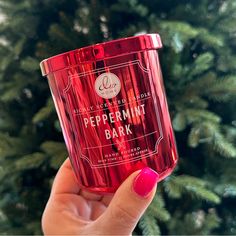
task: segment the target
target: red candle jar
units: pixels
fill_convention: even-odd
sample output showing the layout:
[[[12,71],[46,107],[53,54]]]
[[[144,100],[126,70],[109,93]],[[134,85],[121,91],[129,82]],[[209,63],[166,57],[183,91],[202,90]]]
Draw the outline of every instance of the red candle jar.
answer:
[[[52,57],[41,62],[42,75],[47,76],[52,95],[59,118],[71,162],[79,184],[83,188],[93,192],[107,193],[115,191],[128,175],[137,170],[147,166],[155,170],[160,176],[160,180],[164,178],[171,173],[177,162],[178,157],[163,84],[162,76],[157,49],[162,47],[160,36],[156,34],[148,34],[115,40],[78,49]]]

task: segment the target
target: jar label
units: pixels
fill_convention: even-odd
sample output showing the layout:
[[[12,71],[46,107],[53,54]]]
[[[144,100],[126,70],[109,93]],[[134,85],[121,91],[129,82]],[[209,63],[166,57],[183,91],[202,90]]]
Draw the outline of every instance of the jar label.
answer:
[[[83,73],[78,73],[69,77],[68,85],[63,91],[66,109],[70,118],[71,128],[74,132],[74,139],[78,153],[80,153],[80,157],[88,162],[92,168],[98,168],[122,164],[145,158],[158,153],[158,146],[163,137],[163,133],[159,114],[160,110],[158,97],[155,91],[155,85],[151,76],[149,69],[143,67],[139,59],[131,62],[119,64],[100,69],[92,70],[87,70]]]
[[[106,99],[110,99],[114,97],[119,93],[121,88],[121,84],[119,79],[115,74],[105,72],[107,73],[102,73],[102,74],[98,76],[95,82],[95,90],[97,94],[101,97]]]

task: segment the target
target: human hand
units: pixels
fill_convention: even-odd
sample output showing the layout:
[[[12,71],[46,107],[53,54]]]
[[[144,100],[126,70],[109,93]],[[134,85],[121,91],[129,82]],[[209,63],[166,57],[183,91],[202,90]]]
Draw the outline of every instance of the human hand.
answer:
[[[61,167],[57,174],[53,184],[51,194],[43,214],[42,221],[42,227],[45,235],[127,235],[131,235],[138,221],[152,200],[154,196],[158,179],[158,174],[149,168],[145,168],[140,171],[137,171],[131,174],[121,185],[114,195],[106,195],[104,196],[88,192],[80,189],[74,175],[69,159],[67,159]]]

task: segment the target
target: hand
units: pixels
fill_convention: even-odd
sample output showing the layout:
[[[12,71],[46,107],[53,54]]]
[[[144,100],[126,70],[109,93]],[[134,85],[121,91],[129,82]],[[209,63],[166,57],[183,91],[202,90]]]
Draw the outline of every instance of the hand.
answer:
[[[130,235],[135,227],[138,221],[154,197],[158,178],[158,174],[149,168],[145,168],[130,175],[122,184],[113,196],[108,194],[104,196],[92,193],[90,193],[80,189],[75,179],[69,159],[67,159],[61,167],[57,174],[53,184],[51,194],[43,214],[42,221],[42,227],[45,235],[126,235]]]

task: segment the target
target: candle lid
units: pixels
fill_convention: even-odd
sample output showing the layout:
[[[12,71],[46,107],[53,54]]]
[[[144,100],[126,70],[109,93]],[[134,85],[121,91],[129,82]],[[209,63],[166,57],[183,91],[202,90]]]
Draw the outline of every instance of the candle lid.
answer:
[[[137,52],[145,50],[158,49],[162,47],[162,43],[159,34],[145,34],[141,35],[114,40],[102,43],[95,44],[70,51],[54,56],[44,60],[40,64],[41,70],[43,76],[47,75],[53,72],[84,63],[90,63],[96,61],[103,60],[109,58],[123,55]]]

